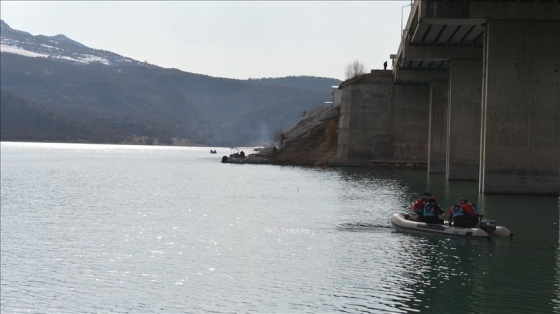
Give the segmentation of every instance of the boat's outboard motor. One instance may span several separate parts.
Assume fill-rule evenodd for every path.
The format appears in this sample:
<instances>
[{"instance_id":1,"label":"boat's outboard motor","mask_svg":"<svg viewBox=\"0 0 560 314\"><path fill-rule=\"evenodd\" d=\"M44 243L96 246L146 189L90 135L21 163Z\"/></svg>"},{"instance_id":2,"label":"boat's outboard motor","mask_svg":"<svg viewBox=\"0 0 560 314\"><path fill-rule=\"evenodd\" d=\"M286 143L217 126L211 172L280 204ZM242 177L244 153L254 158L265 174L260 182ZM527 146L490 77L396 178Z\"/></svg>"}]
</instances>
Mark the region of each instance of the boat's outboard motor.
<instances>
[{"instance_id":1,"label":"boat's outboard motor","mask_svg":"<svg viewBox=\"0 0 560 314\"><path fill-rule=\"evenodd\" d=\"M493 220L482 220L480 223L480 228L486 232L486 233L491 234L495 231L496 231L496 222Z\"/></svg>"}]
</instances>

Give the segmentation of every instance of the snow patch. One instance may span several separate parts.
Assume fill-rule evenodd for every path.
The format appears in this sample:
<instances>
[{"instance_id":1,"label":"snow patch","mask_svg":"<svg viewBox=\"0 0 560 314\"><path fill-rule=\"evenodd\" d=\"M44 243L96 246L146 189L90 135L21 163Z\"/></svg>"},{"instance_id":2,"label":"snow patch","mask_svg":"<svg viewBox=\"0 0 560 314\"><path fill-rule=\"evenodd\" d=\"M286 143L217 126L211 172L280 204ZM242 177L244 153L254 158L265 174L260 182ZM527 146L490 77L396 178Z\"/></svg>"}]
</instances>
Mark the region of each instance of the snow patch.
<instances>
[{"instance_id":1,"label":"snow patch","mask_svg":"<svg viewBox=\"0 0 560 314\"><path fill-rule=\"evenodd\" d=\"M60 50L60 48L56 47L43 44L41 44L41 46L47 48L47 49Z\"/></svg>"},{"instance_id":2,"label":"snow patch","mask_svg":"<svg viewBox=\"0 0 560 314\"><path fill-rule=\"evenodd\" d=\"M106 59L101 57L90 55L82 55L79 59L86 63L98 62L107 65L111 65L111 63Z\"/></svg>"},{"instance_id":3,"label":"snow patch","mask_svg":"<svg viewBox=\"0 0 560 314\"><path fill-rule=\"evenodd\" d=\"M87 62L83 60L73 58L65 56L54 56L54 58L59 59L61 59L74 62L85 64L87 64Z\"/></svg>"},{"instance_id":4,"label":"snow patch","mask_svg":"<svg viewBox=\"0 0 560 314\"><path fill-rule=\"evenodd\" d=\"M72 57L61 55L52 55L34 52L26 50L20 47L1 44L0 47L1 52L16 54L28 57L35 57L50 58L61 59L84 64L88 64L96 62L101 63L107 65L111 65L108 59L97 56L91 55L81 55L77 57ZM41 46L55 50L60 50L59 48L46 45Z\"/></svg>"},{"instance_id":5,"label":"snow patch","mask_svg":"<svg viewBox=\"0 0 560 314\"><path fill-rule=\"evenodd\" d=\"M19 47L2 45L0 47L0 51L3 52L21 55L28 57L43 57L47 59L48 55L39 53L37 53L25 50Z\"/></svg>"}]
</instances>

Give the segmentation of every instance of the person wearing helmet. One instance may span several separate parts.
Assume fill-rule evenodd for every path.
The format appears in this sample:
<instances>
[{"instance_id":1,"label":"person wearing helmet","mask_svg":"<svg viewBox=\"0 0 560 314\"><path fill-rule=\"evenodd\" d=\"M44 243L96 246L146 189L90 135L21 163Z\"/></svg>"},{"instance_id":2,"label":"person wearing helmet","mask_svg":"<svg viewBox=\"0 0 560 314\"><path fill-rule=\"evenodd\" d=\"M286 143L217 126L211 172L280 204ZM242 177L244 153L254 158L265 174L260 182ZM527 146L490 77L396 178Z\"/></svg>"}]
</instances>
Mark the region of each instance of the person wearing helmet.
<instances>
[{"instance_id":1,"label":"person wearing helmet","mask_svg":"<svg viewBox=\"0 0 560 314\"><path fill-rule=\"evenodd\" d=\"M449 225L453 225L457 227L464 227L471 228L477 225L479 218L479 214L476 205L468 201L467 199L462 198L453 206L452 206L449 212Z\"/></svg>"}]
</instances>

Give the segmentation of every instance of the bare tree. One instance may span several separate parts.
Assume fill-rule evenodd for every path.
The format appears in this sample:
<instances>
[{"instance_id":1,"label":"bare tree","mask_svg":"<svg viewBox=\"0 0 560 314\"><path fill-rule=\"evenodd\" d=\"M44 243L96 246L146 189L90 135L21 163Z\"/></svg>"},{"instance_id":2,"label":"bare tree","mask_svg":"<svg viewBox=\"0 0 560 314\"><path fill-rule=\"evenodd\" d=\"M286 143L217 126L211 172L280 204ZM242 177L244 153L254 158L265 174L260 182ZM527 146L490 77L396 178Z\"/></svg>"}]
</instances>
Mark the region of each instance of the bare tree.
<instances>
[{"instance_id":1,"label":"bare tree","mask_svg":"<svg viewBox=\"0 0 560 314\"><path fill-rule=\"evenodd\" d=\"M366 73L365 69L365 65L360 61L356 59L356 60L351 63L347 65L345 71L346 79L349 79L357 76Z\"/></svg>"}]
</instances>

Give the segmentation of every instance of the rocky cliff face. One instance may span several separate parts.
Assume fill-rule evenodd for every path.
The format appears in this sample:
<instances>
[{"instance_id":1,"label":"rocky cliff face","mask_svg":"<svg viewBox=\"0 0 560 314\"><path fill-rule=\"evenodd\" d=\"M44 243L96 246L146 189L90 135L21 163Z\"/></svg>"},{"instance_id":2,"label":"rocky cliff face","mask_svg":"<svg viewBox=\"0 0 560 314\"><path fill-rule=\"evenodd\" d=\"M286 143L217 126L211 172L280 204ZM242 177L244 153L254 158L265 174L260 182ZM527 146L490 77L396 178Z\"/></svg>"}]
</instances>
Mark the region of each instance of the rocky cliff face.
<instances>
[{"instance_id":1,"label":"rocky cliff face","mask_svg":"<svg viewBox=\"0 0 560 314\"><path fill-rule=\"evenodd\" d=\"M281 136L280 141L275 148L268 148L265 153L273 164L315 166L327 166L329 162L336 160L337 138L337 132L340 106L334 107L319 107L305 114L298 123L298 124L286 132Z\"/></svg>"}]
</instances>

